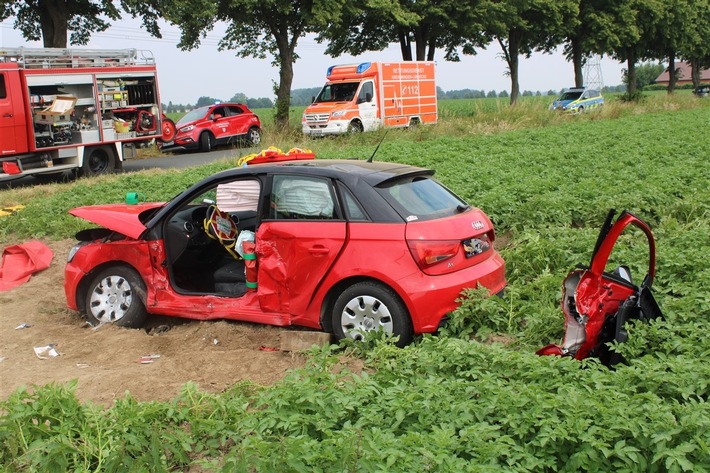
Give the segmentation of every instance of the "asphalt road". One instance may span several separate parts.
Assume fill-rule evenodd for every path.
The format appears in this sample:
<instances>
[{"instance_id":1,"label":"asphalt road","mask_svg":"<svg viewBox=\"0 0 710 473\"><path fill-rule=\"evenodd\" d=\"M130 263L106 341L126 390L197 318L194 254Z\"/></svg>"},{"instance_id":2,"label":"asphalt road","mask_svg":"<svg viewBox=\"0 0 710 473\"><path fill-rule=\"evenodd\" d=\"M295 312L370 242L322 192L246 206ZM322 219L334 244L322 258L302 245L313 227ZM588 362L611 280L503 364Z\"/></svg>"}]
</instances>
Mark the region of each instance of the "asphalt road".
<instances>
[{"instance_id":1,"label":"asphalt road","mask_svg":"<svg viewBox=\"0 0 710 473\"><path fill-rule=\"evenodd\" d=\"M235 159L241 156L255 152L255 148L241 148L223 147L206 153L200 152L167 153L159 157L154 158L134 159L128 159L123 162L123 173L132 172L149 169L158 168L166 169L173 168L183 168L201 165L224 159ZM31 177L23 177L23 178L7 181L0 182L0 190L5 189L17 188L35 185L39 182Z\"/></svg>"}]
</instances>

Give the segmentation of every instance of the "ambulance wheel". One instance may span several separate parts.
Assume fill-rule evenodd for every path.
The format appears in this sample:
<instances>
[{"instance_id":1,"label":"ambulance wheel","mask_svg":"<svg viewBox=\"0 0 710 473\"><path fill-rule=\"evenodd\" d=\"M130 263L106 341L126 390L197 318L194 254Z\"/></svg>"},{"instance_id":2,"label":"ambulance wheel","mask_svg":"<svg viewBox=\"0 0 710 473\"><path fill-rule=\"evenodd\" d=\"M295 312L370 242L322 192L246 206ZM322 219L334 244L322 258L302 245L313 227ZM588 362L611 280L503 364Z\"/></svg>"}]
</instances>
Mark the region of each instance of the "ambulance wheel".
<instances>
[{"instance_id":1,"label":"ambulance wheel","mask_svg":"<svg viewBox=\"0 0 710 473\"><path fill-rule=\"evenodd\" d=\"M357 121L354 121L350 122L347 129L347 133L352 134L360 133L363 132L363 127L361 123Z\"/></svg>"},{"instance_id":2,"label":"ambulance wheel","mask_svg":"<svg viewBox=\"0 0 710 473\"><path fill-rule=\"evenodd\" d=\"M412 341L413 333L413 327L407 310L404 304L394 291L388 287L372 281L365 281L354 284L343 291L337 299L334 305L332 315L332 325L335 336L339 339L350 338L356 340L362 340L367 337L367 333L381 330L390 335L398 336L397 346L402 347L407 345Z\"/></svg>"},{"instance_id":3,"label":"ambulance wheel","mask_svg":"<svg viewBox=\"0 0 710 473\"><path fill-rule=\"evenodd\" d=\"M130 267L124 266L114 266L105 269L98 273L91 281L88 287L85 298L85 308L87 320L94 326L110 323L122 327L137 328L142 326L147 316L147 312L143 300L146 294L145 284L138 273Z\"/></svg>"},{"instance_id":4,"label":"ambulance wheel","mask_svg":"<svg viewBox=\"0 0 710 473\"><path fill-rule=\"evenodd\" d=\"M108 146L100 146L98 147L86 148L84 152L84 158L82 166L82 174L85 176L96 176L96 175L112 173L115 167L115 157L113 152Z\"/></svg>"},{"instance_id":5,"label":"ambulance wheel","mask_svg":"<svg viewBox=\"0 0 710 473\"><path fill-rule=\"evenodd\" d=\"M213 146L211 134L208 132L203 132L200 136L200 150L204 152L210 152Z\"/></svg>"}]
</instances>

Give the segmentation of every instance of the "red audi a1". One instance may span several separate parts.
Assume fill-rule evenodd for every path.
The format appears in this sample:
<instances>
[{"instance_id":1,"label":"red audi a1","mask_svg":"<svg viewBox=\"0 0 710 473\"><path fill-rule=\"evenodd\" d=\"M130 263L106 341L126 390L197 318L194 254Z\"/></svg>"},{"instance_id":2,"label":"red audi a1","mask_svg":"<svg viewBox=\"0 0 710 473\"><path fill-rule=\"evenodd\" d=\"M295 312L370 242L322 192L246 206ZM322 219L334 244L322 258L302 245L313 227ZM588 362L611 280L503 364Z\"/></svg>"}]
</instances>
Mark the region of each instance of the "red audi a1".
<instances>
[{"instance_id":1,"label":"red audi a1","mask_svg":"<svg viewBox=\"0 0 710 473\"><path fill-rule=\"evenodd\" d=\"M370 331L380 330L399 337L398 346L409 344L415 334L437 331L464 288L483 286L494 295L505 288L505 264L493 246L495 235L490 219L432 178L435 171L396 163L313 159L313 154L285 154L259 159L272 162L252 164L217 173L195 184L167 203L112 204L75 208L69 213L103 227L80 231L65 268L65 291L69 307L84 313L92 325L108 323L130 327L141 327L149 313L202 320L227 319L284 326L295 325L332 332L338 338L362 339Z\"/></svg>"}]
</instances>

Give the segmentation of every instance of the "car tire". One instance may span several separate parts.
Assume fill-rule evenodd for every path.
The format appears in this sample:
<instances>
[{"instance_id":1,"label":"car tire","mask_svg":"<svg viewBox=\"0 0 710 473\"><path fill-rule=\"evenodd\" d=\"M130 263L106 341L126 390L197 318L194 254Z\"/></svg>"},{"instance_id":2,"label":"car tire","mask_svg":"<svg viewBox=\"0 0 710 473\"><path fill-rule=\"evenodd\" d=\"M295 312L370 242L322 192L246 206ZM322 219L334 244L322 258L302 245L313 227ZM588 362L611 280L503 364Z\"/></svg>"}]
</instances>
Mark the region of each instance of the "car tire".
<instances>
[{"instance_id":1,"label":"car tire","mask_svg":"<svg viewBox=\"0 0 710 473\"><path fill-rule=\"evenodd\" d=\"M114 171L115 165L115 157L112 149L106 146L86 148L84 152L84 157L81 170L84 176L94 176L111 173Z\"/></svg>"},{"instance_id":2,"label":"car tire","mask_svg":"<svg viewBox=\"0 0 710 473\"><path fill-rule=\"evenodd\" d=\"M585 107L581 106L577 109L577 113L582 113L584 112L584 108Z\"/></svg>"},{"instance_id":3,"label":"car tire","mask_svg":"<svg viewBox=\"0 0 710 473\"><path fill-rule=\"evenodd\" d=\"M353 121L348 124L347 131L348 134L354 134L361 133L364 131L361 123L357 121Z\"/></svg>"},{"instance_id":4,"label":"car tire","mask_svg":"<svg viewBox=\"0 0 710 473\"><path fill-rule=\"evenodd\" d=\"M203 152L207 152L211 151L213 145L212 144L212 138L209 132L203 132L200 136L200 150Z\"/></svg>"},{"instance_id":5,"label":"car tire","mask_svg":"<svg viewBox=\"0 0 710 473\"><path fill-rule=\"evenodd\" d=\"M247 136L247 144L250 146L258 146L261 142L261 130L257 127L253 127L249 129Z\"/></svg>"},{"instance_id":6,"label":"car tire","mask_svg":"<svg viewBox=\"0 0 710 473\"><path fill-rule=\"evenodd\" d=\"M146 293L145 285L139 274L134 270L126 266L114 266L100 271L90 282L85 298L85 308L87 320L94 326L110 323L121 327L138 328L142 326L147 316L147 312L143 300Z\"/></svg>"},{"instance_id":7,"label":"car tire","mask_svg":"<svg viewBox=\"0 0 710 473\"><path fill-rule=\"evenodd\" d=\"M349 338L357 340L363 340L366 332L382 329L385 333L400 337L395 345L401 347L406 346L412 341L413 333L412 323L405 305L393 290L386 286L375 282L366 281L354 284L343 291L337 299L333 307L332 318L332 325L335 336L339 339Z\"/></svg>"}]
</instances>

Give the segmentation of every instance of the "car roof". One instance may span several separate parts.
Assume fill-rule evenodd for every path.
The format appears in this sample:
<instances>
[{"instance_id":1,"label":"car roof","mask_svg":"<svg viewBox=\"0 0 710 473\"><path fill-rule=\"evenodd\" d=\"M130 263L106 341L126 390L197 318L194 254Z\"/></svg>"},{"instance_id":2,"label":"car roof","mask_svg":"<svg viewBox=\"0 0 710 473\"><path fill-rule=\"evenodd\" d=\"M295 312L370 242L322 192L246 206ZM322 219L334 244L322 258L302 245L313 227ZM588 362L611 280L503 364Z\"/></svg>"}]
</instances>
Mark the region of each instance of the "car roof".
<instances>
[{"instance_id":1,"label":"car roof","mask_svg":"<svg viewBox=\"0 0 710 473\"><path fill-rule=\"evenodd\" d=\"M434 170L398 163L376 161L372 162L354 159L317 159L313 160L296 160L271 163L251 164L244 168L235 168L222 173L236 176L240 174L251 174L255 172L276 173L286 170L291 173L329 177L348 178L359 178L372 186L377 186L387 181L405 175L419 175L430 176L434 174Z\"/></svg>"}]
</instances>

